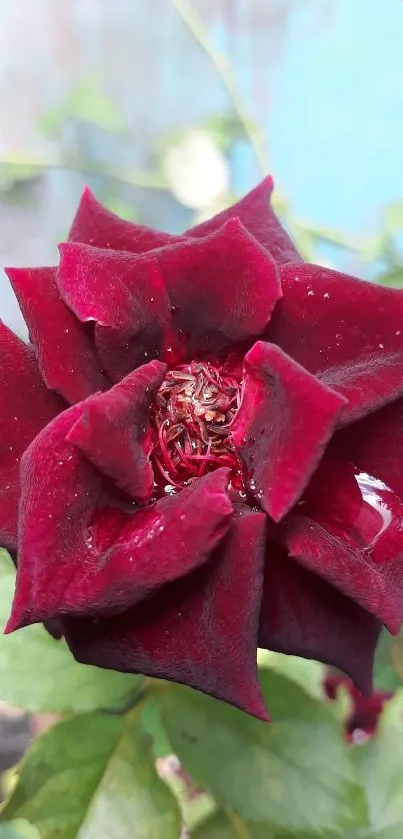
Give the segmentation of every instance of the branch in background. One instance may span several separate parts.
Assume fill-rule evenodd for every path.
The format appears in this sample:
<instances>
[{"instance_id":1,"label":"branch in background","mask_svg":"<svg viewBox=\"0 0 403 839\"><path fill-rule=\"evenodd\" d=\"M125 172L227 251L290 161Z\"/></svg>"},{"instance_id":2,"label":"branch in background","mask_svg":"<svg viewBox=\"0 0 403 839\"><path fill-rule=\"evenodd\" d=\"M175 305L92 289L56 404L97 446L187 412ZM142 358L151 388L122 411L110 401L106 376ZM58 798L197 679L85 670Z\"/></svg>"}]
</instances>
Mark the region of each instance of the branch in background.
<instances>
[{"instance_id":1,"label":"branch in background","mask_svg":"<svg viewBox=\"0 0 403 839\"><path fill-rule=\"evenodd\" d=\"M61 160L57 161L36 159L8 157L0 161L0 176L13 178L13 175L21 179L34 177L36 170L38 175L48 170L52 170L73 172L87 176L98 177L118 183L135 187L163 190L168 188L166 182L158 172L137 171L132 173L127 173L119 170L99 168L87 163L71 162Z\"/></svg>"},{"instance_id":2,"label":"branch in background","mask_svg":"<svg viewBox=\"0 0 403 839\"><path fill-rule=\"evenodd\" d=\"M219 50L209 37L201 17L187 0L173 0L173 7L179 14L195 40L214 66L228 94L234 111L254 152L257 161L263 175L267 174L270 167L267 152L265 138L259 127L246 113L243 104L242 99L231 64L227 56Z\"/></svg>"},{"instance_id":3,"label":"branch in background","mask_svg":"<svg viewBox=\"0 0 403 839\"><path fill-rule=\"evenodd\" d=\"M250 144L263 175L267 174L270 170L270 162L265 138L259 127L246 113L238 86L235 74L228 58L211 40L201 17L188 0L173 0L173 7L178 13L189 30L196 42L213 64L228 94L233 110L237 117ZM357 240L349 239L344 233L328 228L319 228L303 220L294 219L288 200L276 187L273 202L274 207L281 214L298 246L306 250L302 244L304 235L325 242L360 253L363 244Z\"/></svg>"}]
</instances>

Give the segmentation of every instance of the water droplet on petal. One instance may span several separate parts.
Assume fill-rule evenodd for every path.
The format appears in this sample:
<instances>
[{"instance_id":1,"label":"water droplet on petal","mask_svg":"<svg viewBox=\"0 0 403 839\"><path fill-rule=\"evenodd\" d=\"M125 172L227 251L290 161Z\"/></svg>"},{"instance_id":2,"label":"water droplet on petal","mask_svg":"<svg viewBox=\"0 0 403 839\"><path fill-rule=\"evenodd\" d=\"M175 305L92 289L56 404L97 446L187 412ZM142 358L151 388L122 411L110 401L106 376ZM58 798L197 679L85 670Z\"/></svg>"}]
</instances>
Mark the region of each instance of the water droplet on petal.
<instances>
[{"instance_id":1,"label":"water droplet on petal","mask_svg":"<svg viewBox=\"0 0 403 839\"><path fill-rule=\"evenodd\" d=\"M375 510L379 517L379 521L378 528L368 542L367 548L372 549L384 533L392 526L398 530L402 530L403 520L403 507L400 502L389 487L381 480L374 477L364 472L358 471L354 476L360 490L363 501Z\"/></svg>"},{"instance_id":2,"label":"water droplet on petal","mask_svg":"<svg viewBox=\"0 0 403 839\"><path fill-rule=\"evenodd\" d=\"M352 732L351 737L351 741L356 745L362 745L367 742L370 738L370 736L367 732L362 729L357 728Z\"/></svg>"},{"instance_id":3,"label":"water droplet on petal","mask_svg":"<svg viewBox=\"0 0 403 839\"><path fill-rule=\"evenodd\" d=\"M91 533L89 532L86 537L85 540L86 546L90 549L94 548L93 547L93 537Z\"/></svg>"}]
</instances>

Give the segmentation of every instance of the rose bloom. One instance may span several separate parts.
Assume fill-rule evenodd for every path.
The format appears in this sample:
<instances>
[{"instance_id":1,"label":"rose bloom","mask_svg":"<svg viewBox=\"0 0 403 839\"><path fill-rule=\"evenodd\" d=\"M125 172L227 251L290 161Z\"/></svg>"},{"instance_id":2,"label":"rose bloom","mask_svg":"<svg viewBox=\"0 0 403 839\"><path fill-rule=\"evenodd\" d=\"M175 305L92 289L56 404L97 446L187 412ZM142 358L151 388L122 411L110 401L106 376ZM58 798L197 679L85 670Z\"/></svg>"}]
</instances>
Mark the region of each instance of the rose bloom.
<instances>
[{"instance_id":1,"label":"rose bloom","mask_svg":"<svg viewBox=\"0 0 403 839\"><path fill-rule=\"evenodd\" d=\"M350 708L344 723L344 733L346 741L352 744L362 744L376 735L381 714L387 702L393 698L393 692L376 691L369 696L364 696L349 679L329 672L325 677L323 685L325 696L332 701L336 700L340 687L344 687L350 699Z\"/></svg>"},{"instance_id":2,"label":"rose bloom","mask_svg":"<svg viewBox=\"0 0 403 839\"><path fill-rule=\"evenodd\" d=\"M270 207L271 181L269 177L238 204L178 237L124 221L102 207L88 190L84 192L67 241L61 245L59 267L7 270L29 330L28 346L1 325L0 541L17 556L16 594L6 632L41 621L62 633L77 661L182 682L267 720L267 713L259 686L256 647L317 659L342 669L363 693L371 690L373 656L381 624L397 634L403 617L403 293L303 262Z\"/></svg>"}]
</instances>

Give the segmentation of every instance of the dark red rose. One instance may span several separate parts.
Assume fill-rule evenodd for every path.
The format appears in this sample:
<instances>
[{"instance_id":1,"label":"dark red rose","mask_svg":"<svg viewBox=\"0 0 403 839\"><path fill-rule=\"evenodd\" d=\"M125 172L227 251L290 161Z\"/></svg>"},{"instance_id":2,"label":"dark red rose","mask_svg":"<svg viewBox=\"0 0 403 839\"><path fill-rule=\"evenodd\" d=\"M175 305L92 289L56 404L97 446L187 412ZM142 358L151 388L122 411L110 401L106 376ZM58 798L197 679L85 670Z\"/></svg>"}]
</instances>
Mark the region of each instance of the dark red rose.
<instances>
[{"instance_id":1,"label":"dark red rose","mask_svg":"<svg viewBox=\"0 0 403 839\"><path fill-rule=\"evenodd\" d=\"M205 224L174 237L118 219L85 191L57 268L7 269L28 326L31 344L27 347L2 326L0 376L2 421L0 535L3 544L19 553L16 592L7 632L42 620L61 627L75 658L86 663L183 682L267 719L256 667L256 645L281 652L315 658L343 669L364 693L371 690L373 656L381 624L397 633L403 614L403 293L373 285L322 267L304 264L270 208L271 179L266 180L236 205Z\"/></svg>"},{"instance_id":2,"label":"dark red rose","mask_svg":"<svg viewBox=\"0 0 403 839\"><path fill-rule=\"evenodd\" d=\"M347 741L354 744L361 744L375 735L377 731L380 716L386 703L393 697L393 692L384 692L376 691L368 696L364 696L349 679L329 672L324 679L324 691L327 698L333 701L337 698L339 688L344 687L348 692L351 702L351 706L344 724L344 731Z\"/></svg>"}]
</instances>

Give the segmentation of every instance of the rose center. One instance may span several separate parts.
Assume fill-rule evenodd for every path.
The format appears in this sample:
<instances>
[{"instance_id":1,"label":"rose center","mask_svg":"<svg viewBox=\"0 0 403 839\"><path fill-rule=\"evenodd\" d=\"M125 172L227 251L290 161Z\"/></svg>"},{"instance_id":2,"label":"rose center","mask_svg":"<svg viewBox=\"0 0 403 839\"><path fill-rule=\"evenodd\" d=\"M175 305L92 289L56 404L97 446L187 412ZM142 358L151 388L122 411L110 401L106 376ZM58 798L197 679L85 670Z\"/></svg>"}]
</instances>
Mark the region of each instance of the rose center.
<instances>
[{"instance_id":1,"label":"rose center","mask_svg":"<svg viewBox=\"0 0 403 839\"><path fill-rule=\"evenodd\" d=\"M231 468L231 482L235 489L240 489L242 485L241 469L230 438L230 425L240 405L241 383L239 379L208 362L193 361L188 364L181 364L166 373L166 377L158 392L152 414L152 444L150 458L153 465L156 484L168 493L181 489L192 480L201 477L207 472L223 466Z\"/></svg>"}]
</instances>

